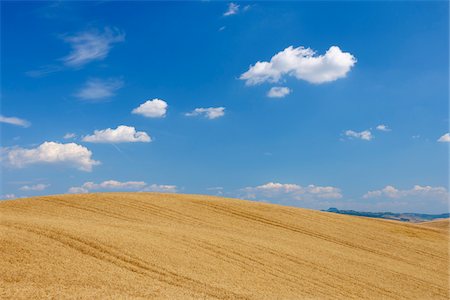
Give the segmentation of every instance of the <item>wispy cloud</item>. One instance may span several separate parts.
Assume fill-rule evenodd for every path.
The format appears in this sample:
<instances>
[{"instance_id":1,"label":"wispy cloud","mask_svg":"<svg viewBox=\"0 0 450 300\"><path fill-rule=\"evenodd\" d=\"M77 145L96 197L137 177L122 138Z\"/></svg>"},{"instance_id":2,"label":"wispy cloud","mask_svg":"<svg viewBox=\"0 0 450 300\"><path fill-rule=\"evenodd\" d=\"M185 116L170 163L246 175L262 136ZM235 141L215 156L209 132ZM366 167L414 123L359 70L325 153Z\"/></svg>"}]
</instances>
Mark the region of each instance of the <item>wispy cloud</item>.
<instances>
[{"instance_id":1,"label":"wispy cloud","mask_svg":"<svg viewBox=\"0 0 450 300\"><path fill-rule=\"evenodd\" d=\"M114 190L131 191L150 192L177 193L177 186L173 185L164 185L152 184L150 185L143 181L127 181L123 182L114 180L108 180L100 183L86 182L82 185L77 187L73 187L69 188L68 193L87 193L92 191L105 190Z\"/></svg>"},{"instance_id":2,"label":"wispy cloud","mask_svg":"<svg viewBox=\"0 0 450 300\"><path fill-rule=\"evenodd\" d=\"M76 134L74 133L67 133L62 137L65 139L72 139L76 138Z\"/></svg>"},{"instance_id":3,"label":"wispy cloud","mask_svg":"<svg viewBox=\"0 0 450 300\"><path fill-rule=\"evenodd\" d=\"M107 27L104 31L94 30L81 32L77 34L63 37L63 40L71 46L71 52L65 57L61 59L66 66L75 68L79 68L93 61L106 59L111 49L113 44L124 41L126 37L124 33L115 28L112 29Z\"/></svg>"},{"instance_id":4,"label":"wispy cloud","mask_svg":"<svg viewBox=\"0 0 450 300\"><path fill-rule=\"evenodd\" d=\"M115 96L117 90L123 87L124 83L121 79L114 78L106 79L93 78L88 80L85 84L75 95L78 98L84 100L93 102L97 102L102 101L108 98Z\"/></svg>"},{"instance_id":5,"label":"wispy cloud","mask_svg":"<svg viewBox=\"0 0 450 300\"><path fill-rule=\"evenodd\" d=\"M25 128L31 126L31 123L28 121L27 120L15 117L8 117L1 115L0 116L0 123L4 123L18 126L25 127Z\"/></svg>"},{"instance_id":6,"label":"wispy cloud","mask_svg":"<svg viewBox=\"0 0 450 300\"><path fill-rule=\"evenodd\" d=\"M224 116L225 112L225 107L212 107L208 108L197 108L192 111L185 114L187 116L200 116L202 115L209 119L215 119Z\"/></svg>"},{"instance_id":7,"label":"wispy cloud","mask_svg":"<svg viewBox=\"0 0 450 300\"><path fill-rule=\"evenodd\" d=\"M103 60L107 57L114 44L125 41L125 34L116 28L111 28L107 27L103 30L94 29L86 31L83 31L73 35L62 35L62 40L70 45L71 49L70 53L64 57L59 59L57 63L45 65L35 70L26 71L26 75L32 77L42 77L55 72L61 71L68 68L75 69L79 69L91 62Z\"/></svg>"},{"instance_id":8,"label":"wispy cloud","mask_svg":"<svg viewBox=\"0 0 450 300\"><path fill-rule=\"evenodd\" d=\"M20 190L25 191L42 191L46 189L46 188L50 186L50 184L37 184L33 185L26 185L19 188Z\"/></svg>"},{"instance_id":9,"label":"wispy cloud","mask_svg":"<svg viewBox=\"0 0 450 300\"><path fill-rule=\"evenodd\" d=\"M229 3L228 6L227 10L225 11L223 15L225 16L229 16L237 14L239 11L240 6L238 4L234 3Z\"/></svg>"},{"instance_id":10,"label":"wispy cloud","mask_svg":"<svg viewBox=\"0 0 450 300\"><path fill-rule=\"evenodd\" d=\"M242 190L244 197L251 199L263 199L286 200L308 201L316 199L339 199L343 197L340 189L332 186L318 186L314 185L302 186L294 184L270 182L265 184L253 187L247 187Z\"/></svg>"}]
</instances>

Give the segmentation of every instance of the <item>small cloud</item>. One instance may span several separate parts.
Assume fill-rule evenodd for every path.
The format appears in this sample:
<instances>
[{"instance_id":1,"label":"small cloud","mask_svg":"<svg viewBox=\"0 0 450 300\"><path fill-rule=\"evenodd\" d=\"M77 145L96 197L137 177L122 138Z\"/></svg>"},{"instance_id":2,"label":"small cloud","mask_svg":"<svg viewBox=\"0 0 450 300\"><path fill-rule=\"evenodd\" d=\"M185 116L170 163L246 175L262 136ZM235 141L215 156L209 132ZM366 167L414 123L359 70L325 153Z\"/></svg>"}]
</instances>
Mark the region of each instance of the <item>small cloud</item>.
<instances>
[{"instance_id":1,"label":"small cloud","mask_svg":"<svg viewBox=\"0 0 450 300\"><path fill-rule=\"evenodd\" d=\"M149 100L143 103L138 107L132 110L132 113L141 115L145 117L152 118L164 118L167 112L168 104L163 100L156 98L155 99Z\"/></svg>"},{"instance_id":2,"label":"small cloud","mask_svg":"<svg viewBox=\"0 0 450 300\"><path fill-rule=\"evenodd\" d=\"M413 135L412 138L415 139L419 139L420 137L420 135Z\"/></svg>"},{"instance_id":3,"label":"small cloud","mask_svg":"<svg viewBox=\"0 0 450 300\"><path fill-rule=\"evenodd\" d=\"M112 79L114 78L104 80L102 79L94 78L88 80L75 96L81 99L86 101L97 102L115 96L117 90L123 87L124 83L121 79Z\"/></svg>"},{"instance_id":4,"label":"small cloud","mask_svg":"<svg viewBox=\"0 0 450 300\"><path fill-rule=\"evenodd\" d=\"M324 55L316 55L316 52L310 48L296 47L290 46L273 56L270 61L258 61L239 77L241 80L245 80L246 85L255 85L267 82L275 83L280 81L283 76L293 76L298 79L306 81L315 84L320 84L337 80L345 77L350 70L356 63L356 58L351 54L347 52L343 52L338 46L331 46Z\"/></svg>"},{"instance_id":5,"label":"small cloud","mask_svg":"<svg viewBox=\"0 0 450 300\"><path fill-rule=\"evenodd\" d=\"M164 185L152 184L143 189L142 191L147 192L152 192L169 193L177 193L177 186L173 185Z\"/></svg>"},{"instance_id":6,"label":"small cloud","mask_svg":"<svg viewBox=\"0 0 450 300\"><path fill-rule=\"evenodd\" d=\"M218 31L222 31L226 29L226 26L223 26L219 28Z\"/></svg>"},{"instance_id":7,"label":"small cloud","mask_svg":"<svg viewBox=\"0 0 450 300\"><path fill-rule=\"evenodd\" d=\"M352 130L347 130L346 132L345 130L345 135L350 138L354 138L368 141L372 140L374 138L371 132L372 131L366 130L360 132L356 132Z\"/></svg>"},{"instance_id":8,"label":"small cloud","mask_svg":"<svg viewBox=\"0 0 450 300\"><path fill-rule=\"evenodd\" d=\"M42 191L46 189L46 188L50 186L50 184L37 184L33 185L26 185L19 188L20 190L25 191Z\"/></svg>"},{"instance_id":9,"label":"small cloud","mask_svg":"<svg viewBox=\"0 0 450 300\"><path fill-rule=\"evenodd\" d=\"M446 133L440 137L437 141L440 142L449 143L450 141L450 133Z\"/></svg>"},{"instance_id":10,"label":"small cloud","mask_svg":"<svg viewBox=\"0 0 450 300\"><path fill-rule=\"evenodd\" d=\"M244 197L251 199L258 199L295 200L301 201L305 200L324 199L339 199L343 197L340 189L332 186L318 186L314 185L302 186L295 184L291 184L270 182L268 183L254 187L247 187L242 190Z\"/></svg>"},{"instance_id":11,"label":"small cloud","mask_svg":"<svg viewBox=\"0 0 450 300\"><path fill-rule=\"evenodd\" d=\"M251 9L252 5L246 5L243 7L243 11L247 11Z\"/></svg>"},{"instance_id":12,"label":"small cloud","mask_svg":"<svg viewBox=\"0 0 450 300\"><path fill-rule=\"evenodd\" d=\"M406 198L411 199L415 197L421 198L425 200L438 199L444 201L448 201L449 195L447 189L443 187L439 187L425 186L416 185L410 189L401 190L394 187L394 186L389 185L380 190L370 191L363 195L363 199L376 198L386 198L393 199Z\"/></svg>"},{"instance_id":13,"label":"small cloud","mask_svg":"<svg viewBox=\"0 0 450 300\"><path fill-rule=\"evenodd\" d=\"M100 183L86 182L82 185L78 187L73 187L69 188L68 193L87 193L92 191L105 190L141 191L142 192L149 191L154 192L173 193L177 193L177 187L174 185L161 185L153 184L149 185L143 181L130 181L122 182L114 180L108 180Z\"/></svg>"},{"instance_id":14,"label":"small cloud","mask_svg":"<svg viewBox=\"0 0 450 300\"><path fill-rule=\"evenodd\" d=\"M387 125L381 124L377 126L376 127L377 130L387 132L392 131Z\"/></svg>"},{"instance_id":15,"label":"small cloud","mask_svg":"<svg viewBox=\"0 0 450 300\"><path fill-rule=\"evenodd\" d=\"M6 117L2 115L0 115L0 123L4 123L13 125L20 126L25 128L30 126L32 124L28 121L20 118L14 117Z\"/></svg>"},{"instance_id":16,"label":"small cloud","mask_svg":"<svg viewBox=\"0 0 450 300\"><path fill-rule=\"evenodd\" d=\"M0 195L0 200L7 200L17 198L15 195L16 194L3 194L5 195Z\"/></svg>"},{"instance_id":17,"label":"small cloud","mask_svg":"<svg viewBox=\"0 0 450 300\"><path fill-rule=\"evenodd\" d=\"M76 138L76 134L74 133L67 133L62 137L65 139L72 139Z\"/></svg>"},{"instance_id":18,"label":"small cloud","mask_svg":"<svg viewBox=\"0 0 450 300\"><path fill-rule=\"evenodd\" d=\"M92 159L92 152L85 147L74 143L63 144L54 142L45 142L35 148L27 149L19 147L9 148L2 148L2 155L5 160L10 166L20 168L30 165L37 164L53 164L64 163L83 171L91 172L93 166L101 164L100 162Z\"/></svg>"},{"instance_id":19,"label":"small cloud","mask_svg":"<svg viewBox=\"0 0 450 300\"><path fill-rule=\"evenodd\" d=\"M62 39L71 46L72 50L67 56L61 59L66 66L75 68L79 68L93 61L106 59L111 49L113 44L125 41L125 34L117 29L106 28L103 32L96 30L86 31L70 36L66 36Z\"/></svg>"},{"instance_id":20,"label":"small cloud","mask_svg":"<svg viewBox=\"0 0 450 300\"><path fill-rule=\"evenodd\" d=\"M209 119L215 119L224 116L225 112L225 107L219 107L213 108L215 107L211 107L209 108L197 108L192 111L185 114L187 116L198 116L202 115Z\"/></svg>"},{"instance_id":21,"label":"small cloud","mask_svg":"<svg viewBox=\"0 0 450 300\"><path fill-rule=\"evenodd\" d=\"M93 135L84 136L83 141L87 142L98 143L113 143L136 142L151 142L151 138L146 132L140 131L142 132L137 132L134 127L121 125L115 129L109 128L102 130L95 130Z\"/></svg>"},{"instance_id":22,"label":"small cloud","mask_svg":"<svg viewBox=\"0 0 450 300\"><path fill-rule=\"evenodd\" d=\"M228 6L228 8L226 12L224 12L223 16L229 16L237 14L239 11L239 7L241 7L237 4L233 3L229 3Z\"/></svg>"},{"instance_id":23,"label":"small cloud","mask_svg":"<svg viewBox=\"0 0 450 300\"><path fill-rule=\"evenodd\" d=\"M268 91L267 96L271 98L282 98L290 94L291 92L291 90L289 88L285 87L273 87Z\"/></svg>"}]
</instances>

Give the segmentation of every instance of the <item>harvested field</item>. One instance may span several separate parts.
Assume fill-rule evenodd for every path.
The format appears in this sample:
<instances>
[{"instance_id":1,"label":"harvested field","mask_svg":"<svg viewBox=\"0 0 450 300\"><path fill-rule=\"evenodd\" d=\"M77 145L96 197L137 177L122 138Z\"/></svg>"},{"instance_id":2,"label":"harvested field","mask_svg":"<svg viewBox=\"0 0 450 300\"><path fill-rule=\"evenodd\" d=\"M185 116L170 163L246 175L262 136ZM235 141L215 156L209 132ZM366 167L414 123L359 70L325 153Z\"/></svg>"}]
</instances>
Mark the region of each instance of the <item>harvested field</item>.
<instances>
[{"instance_id":1,"label":"harvested field","mask_svg":"<svg viewBox=\"0 0 450 300\"><path fill-rule=\"evenodd\" d=\"M0 297L13 299L28 298L154 298L180 299L201 298L234 299L449 299L449 260L447 232L423 226L384 220L364 218L241 200L198 195L143 193L105 193L99 194L65 195L38 197L0 202Z\"/></svg>"}]
</instances>

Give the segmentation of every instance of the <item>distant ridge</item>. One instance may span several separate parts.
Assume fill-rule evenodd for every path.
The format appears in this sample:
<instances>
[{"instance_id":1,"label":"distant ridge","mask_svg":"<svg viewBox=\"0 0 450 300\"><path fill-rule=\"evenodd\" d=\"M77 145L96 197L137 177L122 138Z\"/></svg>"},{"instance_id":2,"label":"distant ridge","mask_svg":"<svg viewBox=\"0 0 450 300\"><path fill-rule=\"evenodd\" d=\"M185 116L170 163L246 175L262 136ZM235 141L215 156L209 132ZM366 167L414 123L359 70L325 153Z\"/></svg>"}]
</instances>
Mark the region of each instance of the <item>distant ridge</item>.
<instances>
[{"instance_id":1,"label":"distant ridge","mask_svg":"<svg viewBox=\"0 0 450 300\"><path fill-rule=\"evenodd\" d=\"M450 217L450 213L434 214L410 213L404 213L382 212L364 212L352 210L340 210L336 208L331 208L321 211L348 215L368 217L373 218L377 218L393 220L416 223L448 218Z\"/></svg>"}]
</instances>

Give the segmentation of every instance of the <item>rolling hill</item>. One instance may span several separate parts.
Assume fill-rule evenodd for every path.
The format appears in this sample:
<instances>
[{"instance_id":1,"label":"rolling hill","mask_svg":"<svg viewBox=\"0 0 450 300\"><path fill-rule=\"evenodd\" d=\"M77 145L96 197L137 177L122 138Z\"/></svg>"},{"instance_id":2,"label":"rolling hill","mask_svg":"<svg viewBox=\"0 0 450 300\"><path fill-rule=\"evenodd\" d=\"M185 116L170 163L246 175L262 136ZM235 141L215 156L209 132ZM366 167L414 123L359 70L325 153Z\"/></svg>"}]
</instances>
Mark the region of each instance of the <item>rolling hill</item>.
<instances>
[{"instance_id":1,"label":"rolling hill","mask_svg":"<svg viewBox=\"0 0 450 300\"><path fill-rule=\"evenodd\" d=\"M441 230L448 231L450 227L450 219L446 218L448 219L443 219L425 222L420 223L421 226L424 226Z\"/></svg>"},{"instance_id":2,"label":"rolling hill","mask_svg":"<svg viewBox=\"0 0 450 300\"><path fill-rule=\"evenodd\" d=\"M100 194L66 195L38 197L0 202L0 297L13 299L30 298L155 298L178 299L205 298L238 299L449 299L449 269L448 236L446 232L425 226L378 219L371 219L248 201L207 196L147 193L105 193Z\"/></svg>"}]
</instances>

